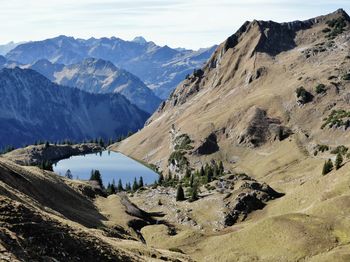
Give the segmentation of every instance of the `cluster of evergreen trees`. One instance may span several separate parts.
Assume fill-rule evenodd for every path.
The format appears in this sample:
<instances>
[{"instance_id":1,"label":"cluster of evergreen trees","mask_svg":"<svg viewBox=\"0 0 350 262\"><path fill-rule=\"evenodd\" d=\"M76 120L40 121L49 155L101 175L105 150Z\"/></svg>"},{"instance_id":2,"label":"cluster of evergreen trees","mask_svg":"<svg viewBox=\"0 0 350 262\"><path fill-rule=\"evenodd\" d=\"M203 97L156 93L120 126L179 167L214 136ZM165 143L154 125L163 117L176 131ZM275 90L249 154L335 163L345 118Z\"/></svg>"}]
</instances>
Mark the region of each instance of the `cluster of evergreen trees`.
<instances>
[{"instance_id":1,"label":"cluster of evergreen trees","mask_svg":"<svg viewBox=\"0 0 350 262\"><path fill-rule=\"evenodd\" d=\"M143 187L144 187L144 183L142 175L138 181L135 176L132 186L131 183L126 183L125 188L123 186L122 180L120 179L118 180L118 184L116 184L114 178L111 184L109 182L106 188L104 188L102 178L102 176L99 170L92 170L91 173L89 181L97 181L101 189L105 190L108 195L114 194L118 192L124 192L122 191L130 192L134 192Z\"/></svg>"},{"instance_id":2,"label":"cluster of evergreen trees","mask_svg":"<svg viewBox=\"0 0 350 262\"><path fill-rule=\"evenodd\" d=\"M41 169L44 170L53 171L53 165L52 161L47 160L45 161L41 161L41 163L37 166Z\"/></svg>"},{"instance_id":3,"label":"cluster of evergreen trees","mask_svg":"<svg viewBox=\"0 0 350 262\"><path fill-rule=\"evenodd\" d=\"M108 139L108 141L100 137L101 138L89 139L85 139L79 142L80 141L74 141L69 139L65 139L60 141L56 141L52 143L50 144L58 145L71 145L81 143L94 143L99 145L102 147L108 146L117 142L119 142L132 135L134 133L130 131L125 135L121 135L115 139L111 138ZM39 141L35 141L33 145L40 145L44 144L46 148L50 145L49 141L41 140L37 140ZM15 148L12 146L7 146L6 149L10 149L12 150ZM4 148L3 151L5 150Z\"/></svg>"},{"instance_id":4,"label":"cluster of evergreen trees","mask_svg":"<svg viewBox=\"0 0 350 262\"><path fill-rule=\"evenodd\" d=\"M222 161L218 162L212 161L211 165L207 163L198 170L193 171L188 168L185 173L184 177L181 179L176 175L171 175L173 174L169 171L168 177L164 177L163 174L160 174L159 179L154 183L155 187L159 185L167 187L177 187L177 191L176 198L177 201L182 201L186 199L184 191L184 188L187 188L187 193L190 201L194 201L198 199L199 186L207 184L224 175L224 167Z\"/></svg>"},{"instance_id":5,"label":"cluster of evergreen trees","mask_svg":"<svg viewBox=\"0 0 350 262\"><path fill-rule=\"evenodd\" d=\"M14 150L16 148L10 145L9 145L7 146L6 146L0 149L0 154L5 154Z\"/></svg>"},{"instance_id":6,"label":"cluster of evergreen trees","mask_svg":"<svg viewBox=\"0 0 350 262\"><path fill-rule=\"evenodd\" d=\"M331 159L329 159L326 161L325 162L322 171L322 175L325 175L331 172L335 166L336 171L337 170L340 168L341 168L343 161L343 157L341 152L338 152L335 160L334 165Z\"/></svg>"}]
</instances>

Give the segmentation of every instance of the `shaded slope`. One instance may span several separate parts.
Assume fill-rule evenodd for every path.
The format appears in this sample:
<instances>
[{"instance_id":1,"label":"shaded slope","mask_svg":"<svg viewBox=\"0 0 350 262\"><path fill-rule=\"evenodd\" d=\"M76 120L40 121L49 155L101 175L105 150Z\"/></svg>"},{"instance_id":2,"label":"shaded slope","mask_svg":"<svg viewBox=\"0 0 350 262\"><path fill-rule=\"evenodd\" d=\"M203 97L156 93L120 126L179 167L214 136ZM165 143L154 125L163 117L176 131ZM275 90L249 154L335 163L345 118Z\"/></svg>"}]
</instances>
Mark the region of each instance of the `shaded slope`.
<instances>
[{"instance_id":1,"label":"shaded slope","mask_svg":"<svg viewBox=\"0 0 350 262\"><path fill-rule=\"evenodd\" d=\"M142 111L132 104L124 97L118 94L91 94L75 89L59 86L53 83L38 73L32 70L23 70L17 68L13 69L3 69L0 73L0 93L3 100L1 106L0 121L2 128L0 131L0 137L5 138L1 143L2 146L7 145L12 145L16 146L28 143L33 143L38 140L49 140L54 141L66 139L78 140L101 137L106 139L115 138L130 131L135 131L139 129L147 118L148 114Z\"/></svg>"}]
</instances>

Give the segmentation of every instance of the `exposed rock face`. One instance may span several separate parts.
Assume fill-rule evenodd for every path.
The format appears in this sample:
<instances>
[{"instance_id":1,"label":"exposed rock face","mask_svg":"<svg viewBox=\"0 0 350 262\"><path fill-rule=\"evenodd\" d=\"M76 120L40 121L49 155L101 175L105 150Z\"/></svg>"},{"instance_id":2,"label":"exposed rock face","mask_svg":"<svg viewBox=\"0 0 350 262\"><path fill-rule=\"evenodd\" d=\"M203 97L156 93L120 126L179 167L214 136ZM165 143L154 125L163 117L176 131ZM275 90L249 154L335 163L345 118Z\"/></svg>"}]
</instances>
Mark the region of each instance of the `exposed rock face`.
<instances>
[{"instance_id":1,"label":"exposed rock face","mask_svg":"<svg viewBox=\"0 0 350 262\"><path fill-rule=\"evenodd\" d=\"M31 146L14 150L4 155L4 157L9 159L20 165L38 165L45 161L49 161L54 162L74 155L89 154L87 153L99 152L103 150L103 148L96 144L89 144L67 145L52 145L52 144L47 147L45 145Z\"/></svg>"},{"instance_id":2,"label":"exposed rock face","mask_svg":"<svg viewBox=\"0 0 350 262\"><path fill-rule=\"evenodd\" d=\"M249 110L246 117L248 117L244 121L245 127L238 139L240 144L245 144L250 145L254 147L261 145L270 139L275 140L275 139L282 140L289 136L291 132L287 127L282 126L280 120L271 118L268 117L266 111L259 108L254 107Z\"/></svg>"},{"instance_id":3,"label":"exposed rock face","mask_svg":"<svg viewBox=\"0 0 350 262\"><path fill-rule=\"evenodd\" d=\"M207 137L205 139L198 148L193 151L197 154L202 155L208 155L217 152L219 149L216 133L212 133Z\"/></svg>"},{"instance_id":4,"label":"exposed rock face","mask_svg":"<svg viewBox=\"0 0 350 262\"><path fill-rule=\"evenodd\" d=\"M233 191L229 192L224 199L225 206L224 213L224 222L223 222L225 226L231 226L237 222L242 221L246 219L247 215L253 211L264 208L267 201L283 196L283 194L277 192L265 183L260 183L255 180L244 174L230 176L227 180L223 181L219 181L218 184L223 192L227 191L225 188L233 189Z\"/></svg>"}]
</instances>

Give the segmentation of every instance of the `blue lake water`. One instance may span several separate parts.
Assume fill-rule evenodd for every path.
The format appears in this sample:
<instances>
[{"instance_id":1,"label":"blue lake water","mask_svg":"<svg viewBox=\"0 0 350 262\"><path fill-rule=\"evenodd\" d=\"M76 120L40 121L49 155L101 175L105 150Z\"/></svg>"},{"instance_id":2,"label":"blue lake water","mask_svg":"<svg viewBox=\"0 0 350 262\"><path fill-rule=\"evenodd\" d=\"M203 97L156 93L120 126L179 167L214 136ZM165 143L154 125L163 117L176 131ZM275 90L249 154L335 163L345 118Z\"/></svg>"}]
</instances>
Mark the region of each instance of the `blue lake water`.
<instances>
[{"instance_id":1,"label":"blue lake water","mask_svg":"<svg viewBox=\"0 0 350 262\"><path fill-rule=\"evenodd\" d=\"M158 178L158 174L136 161L120 153L109 151L102 151L104 152L84 155L73 156L68 159L61 160L54 165L53 166L54 172L60 175L64 176L69 168L74 179L88 180L90 178L91 170L99 170L102 176L103 183L106 187L107 183L112 183L113 178L117 184L119 179L121 179L124 186L128 182L133 183L135 176L138 180L142 176L145 184L153 184Z\"/></svg>"}]
</instances>

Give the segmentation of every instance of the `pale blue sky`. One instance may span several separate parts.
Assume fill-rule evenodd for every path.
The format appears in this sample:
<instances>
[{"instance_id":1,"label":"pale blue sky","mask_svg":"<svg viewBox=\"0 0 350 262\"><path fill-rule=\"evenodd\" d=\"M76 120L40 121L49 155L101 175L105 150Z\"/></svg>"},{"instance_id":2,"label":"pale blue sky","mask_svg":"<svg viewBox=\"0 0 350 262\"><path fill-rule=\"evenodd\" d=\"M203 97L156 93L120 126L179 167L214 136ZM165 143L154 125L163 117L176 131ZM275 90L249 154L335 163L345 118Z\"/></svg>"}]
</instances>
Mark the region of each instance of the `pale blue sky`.
<instances>
[{"instance_id":1,"label":"pale blue sky","mask_svg":"<svg viewBox=\"0 0 350 262\"><path fill-rule=\"evenodd\" d=\"M174 47L198 48L220 43L233 33L247 20L259 19L266 20L272 20L280 22L305 19L334 11L339 8L344 8L349 14L350 10L350 0L320 0L316 1L298 0L293 1L281 0L246 0L242 1L234 0L139 0L0 0L0 42L38 40L56 36L61 34L83 38L109 36L115 36L128 40L140 35L161 45L167 45Z\"/></svg>"}]
</instances>

